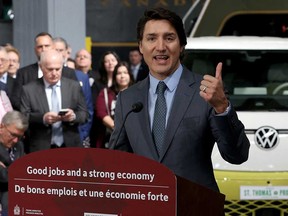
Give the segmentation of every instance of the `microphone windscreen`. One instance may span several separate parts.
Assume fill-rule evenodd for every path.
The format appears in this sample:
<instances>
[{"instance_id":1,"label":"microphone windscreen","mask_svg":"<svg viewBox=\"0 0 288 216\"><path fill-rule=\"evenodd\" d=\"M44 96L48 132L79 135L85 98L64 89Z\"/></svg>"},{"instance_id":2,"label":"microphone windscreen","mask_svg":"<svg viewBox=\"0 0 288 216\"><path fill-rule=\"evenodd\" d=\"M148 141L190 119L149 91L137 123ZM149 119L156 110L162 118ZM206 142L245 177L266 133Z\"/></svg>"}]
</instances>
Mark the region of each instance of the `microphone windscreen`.
<instances>
[{"instance_id":1,"label":"microphone windscreen","mask_svg":"<svg viewBox=\"0 0 288 216\"><path fill-rule=\"evenodd\" d=\"M132 106L132 111L136 113L140 112L143 108L143 104L141 102L137 102L138 103L134 103Z\"/></svg>"}]
</instances>

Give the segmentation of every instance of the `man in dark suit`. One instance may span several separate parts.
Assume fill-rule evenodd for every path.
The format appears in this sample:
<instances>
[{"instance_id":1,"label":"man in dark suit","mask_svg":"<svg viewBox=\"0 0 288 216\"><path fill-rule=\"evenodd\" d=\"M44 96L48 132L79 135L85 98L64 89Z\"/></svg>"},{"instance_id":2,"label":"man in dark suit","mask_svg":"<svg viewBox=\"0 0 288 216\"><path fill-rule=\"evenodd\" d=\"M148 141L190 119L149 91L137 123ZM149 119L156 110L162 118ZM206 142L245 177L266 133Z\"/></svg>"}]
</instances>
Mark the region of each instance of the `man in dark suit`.
<instances>
[{"instance_id":1,"label":"man in dark suit","mask_svg":"<svg viewBox=\"0 0 288 216\"><path fill-rule=\"evenodd\" d=\"M96 143L95 136L96 138L95 134L98 130L98 126L100 126L96 123L98 122L96 115L96 112L94 111L96 99L99 92L98 86L99 82L100 76L99 72L92 70L92 55L85 49L80 49L80 50L76 52L75 59L75 65L76 71L80 71L85 74L89 76L89 82L91 90L91 96L93 112L92 111L91 121L89 137L90 141L90 147L95 147Z\"/></svg>"},{"instance_id":2,"label":"man in dark suit","mask_svg":"<svg viewBox=\"0 0 288 216\"><path fill-rule=\"evenodd\" d=\"M22 141L21 143L21 138L24 134L25 131L28 127L28 119L24 115L17 111L11 111L5 114L0 125L0 202L2 206L2 216L8 216L8 169L11 164L20 157L24 155L24 149Z\"/></svg>"},{"instance_id":3,"label":"man in dark suit","mask_svg":"<svg viewBox=\"0 0 288 216\"><path fill-rule=\"evenodd\" d=\"M88 113L83 93L81 88L78 82L61 76L63 64L63 56L58 51L51 49L53 50L47 50L41 53L40 63L39 64L43 73L43 77L24 85L21 96L21 104L20 108L21 112L29 116L29 152L32 152L45 149L63 147L79 147L83 146L79 136L78 125L86 122L88 118ZM55 143L53 132L56 124L60 130L61 136L61 143ZM61 116L58 111L53 108L53 104L57 99L58 109L64 108L68 111ZM56 86L56 99L52 97L53 95L53 86Z\"/></svg>"},{"instance_id":4,"label":"man in dark suit","mask_svg":"<svg viewBox=\"0 0 288 216\"><path fill-rule=\"evenodd\" d=\"M0 90L4 90L9 98L10 99L12 95L15 82L15 80L11 77L9 76L7 71L9 66L9 57L7 52L5 48L1 46L0 49L0 86Z\"/></svg>"},{"instance_id":5,"label":"man in dark suit","mask_svg":"<svg viewBox=\"0 0 288 216\"><path fill-rule=\"evenodd\" d=\"M159 162L171 169L177 175L217 191L219 190L213 173L213 168L211 160L211 153L216 141L223 158L227 161L234 164L241 164L247 160L250 144L245 134L243 125L239 119L232 105L225 96L221 75L222 63L216 67L216 76L205 75L204 77L190 71L182 66L180 60L183 54L187 41L181 18L177 14L162 8L157 8L145 12L144 16L139 20L137 30L139 48L150 70L149 76L144 80L133 85L118 95L115 116L115 128L109 143L112 148L128 151L141 155ZM139 101L143 104L143 109L138 113L131 113L124 124L123 120L125 115L130 111L133 104ZM159 92L160 87L163 87L163 91ZM160 101L162 106L158 106ZM121 130L122 123L124 126Z\"/></svg>"},{"instance_id":6,"label":"man in dark suit","mask_svg":"<svg viewBox=\"0 0 288 216\"><path fill-rule=\"evenodd\" d=\"M14 86L14 90L12 96L10 99L14 109L20 110L20 102L22 86L30 82L42 77L43 73L40 68L38 62L37 62L30 65L20 68L17 73L16 81ZM53 44L53 39L51 35L49 33L45 32L40 32L35 38L35 44L34 49L36 56L38 60L39 61L41 53L46 50L54 49ZM73 69L67 67L63 67L62 76L65 77L75 80L78 80Z\"/></svg>"},{"instance_id":7,"label":"man in dark suit","mask_svg":"<svg viewBox=\"0 0 288 216\"><path fill-rule=\"evenodd\" d=\"M6 81L4 82L0 81L1 82L0 87L0 89L5 91L10 100L11 100L11 97L12 99L14 93L13 92L16 84L16 80L10 76L9 76L7 72L4 76L6 77Z\"/></svg>"},{"instance_id":8,"label":"man in dark suit","mask_svg":"<svg viewBox=\"0 0 288 216\"><path fill-rule=\"evenodd\" d=\"M148 66L144 63L142 59L143 59L142 55L139 50L139 49L136 48L129 51L129 58L130 68L134 78L135 83L136 82L140 81L144 79L148 76L149 72L149 70Z\"/></svg>"}]
</instances>

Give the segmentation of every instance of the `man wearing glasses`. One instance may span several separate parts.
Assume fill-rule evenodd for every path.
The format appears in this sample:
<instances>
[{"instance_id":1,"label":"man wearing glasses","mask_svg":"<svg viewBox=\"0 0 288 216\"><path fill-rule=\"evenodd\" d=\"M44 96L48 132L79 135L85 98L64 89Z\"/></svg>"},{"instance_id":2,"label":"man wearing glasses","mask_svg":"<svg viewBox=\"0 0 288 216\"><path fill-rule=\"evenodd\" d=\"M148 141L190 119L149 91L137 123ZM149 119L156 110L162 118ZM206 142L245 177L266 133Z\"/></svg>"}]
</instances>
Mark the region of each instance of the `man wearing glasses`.
<instances>
[{"instance_id":1,"label":"man wearing glasses","mask_svg":"<svg viewBox=\"0 0 288 216\"><path fill-rule=\"evenodd\" d=\"M26 116L17 111L10 111L5 114L0 125L0 202L2 209L2 216L8 216L8 169L11 164L17 159L24 155L24 148L21 139L28 127L28 120Z\"/></svg>"}]
</instances>

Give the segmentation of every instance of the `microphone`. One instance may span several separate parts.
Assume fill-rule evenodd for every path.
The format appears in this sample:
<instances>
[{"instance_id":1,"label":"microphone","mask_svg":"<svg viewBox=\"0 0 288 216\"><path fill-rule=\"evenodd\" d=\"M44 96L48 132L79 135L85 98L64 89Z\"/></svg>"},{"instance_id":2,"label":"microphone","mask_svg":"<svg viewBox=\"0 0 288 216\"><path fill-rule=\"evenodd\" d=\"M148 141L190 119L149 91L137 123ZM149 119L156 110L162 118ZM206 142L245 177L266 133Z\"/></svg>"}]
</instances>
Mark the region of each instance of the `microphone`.
<instances>
[{"instance_id":1,"label":"microphone","mask_svg":"<svg viewBox=\"0 0 288 216\"><path fill-rule=\"evenodd\" d=\"M132 105L132 110L127 113L126 116L130 113L129 112L131 113L131 111L136 113L140 112L143 108L143 104L140 102L138 102ZM125 119L126 121L127 116Z\"/></svg>"},{"instance_id":2,"label":"microphone","mask_svg":"<svg viewBox=\"0 0 288 216\"><path fill-rule=\"evenodd\" d=\"M137 102L132 105L132 109L127 112L127 114L125 116L119 132L116 139L115 140L111 146L110 149L114 149L117 144L118 141L120 137L120 135L122 131L127 118L129 115L129 114L133 112L136 113L140 112L143 108L143 106L142 102Z\"/></svg>"}]
</instances>

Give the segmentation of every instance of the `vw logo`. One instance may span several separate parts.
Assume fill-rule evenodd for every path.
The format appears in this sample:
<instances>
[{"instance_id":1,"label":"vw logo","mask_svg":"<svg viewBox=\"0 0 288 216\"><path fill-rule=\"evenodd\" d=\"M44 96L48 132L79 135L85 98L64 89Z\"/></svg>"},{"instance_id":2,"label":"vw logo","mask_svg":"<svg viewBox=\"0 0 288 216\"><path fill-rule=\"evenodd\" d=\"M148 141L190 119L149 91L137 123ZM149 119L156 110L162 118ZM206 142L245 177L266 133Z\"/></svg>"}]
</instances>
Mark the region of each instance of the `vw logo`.
<instances>
[{"instance_id":1,"label":"vw logo","mask_svg":"<svg viewBox=\"0 0 288 216\"><path fill-rule=\"evenodd\" d=\"M278 133L274 128L266 126L265 126L258 129L255 134L255 142L258 147L265 150L269 150L275 147L279 142L279 138Z\"/></svg>"}]
</instances>

